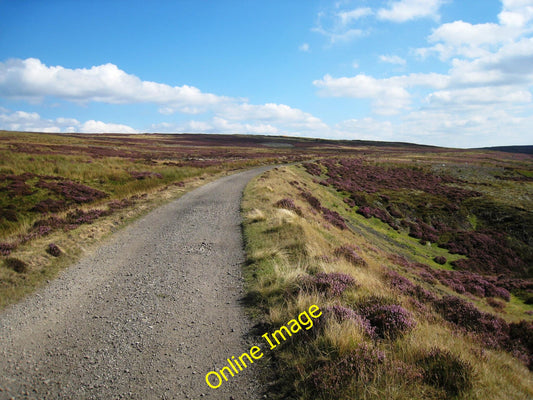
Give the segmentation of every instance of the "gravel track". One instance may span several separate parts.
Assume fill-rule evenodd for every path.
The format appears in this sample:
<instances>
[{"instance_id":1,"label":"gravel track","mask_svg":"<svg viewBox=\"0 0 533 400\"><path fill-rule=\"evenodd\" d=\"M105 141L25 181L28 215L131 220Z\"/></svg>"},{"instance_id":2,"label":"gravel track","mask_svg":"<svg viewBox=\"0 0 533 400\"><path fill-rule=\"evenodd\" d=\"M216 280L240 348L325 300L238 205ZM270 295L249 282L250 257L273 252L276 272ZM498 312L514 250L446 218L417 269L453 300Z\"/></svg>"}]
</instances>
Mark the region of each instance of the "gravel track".
<instances>
[{"instance_id":1,"label":"gravel track","mask_svg":"<svg viewBox=\"0 0 533 400\"><path fill-rule=\"evenodd\" d=\"M262 391L256 380L253 364L215 390L205 384L205 373L225 367L227 357L240 355L253 345L247 335L251 327L240 303L243 293L241 268L244 258L239 209L243 189L249 179L269 168L264 167L225 177L197 189L143 217L112 236L102 245L44 288L20 303L9 307L0 314L0 399L201 399L252 399L261 397Z\"/></svg>"}]
</instances>

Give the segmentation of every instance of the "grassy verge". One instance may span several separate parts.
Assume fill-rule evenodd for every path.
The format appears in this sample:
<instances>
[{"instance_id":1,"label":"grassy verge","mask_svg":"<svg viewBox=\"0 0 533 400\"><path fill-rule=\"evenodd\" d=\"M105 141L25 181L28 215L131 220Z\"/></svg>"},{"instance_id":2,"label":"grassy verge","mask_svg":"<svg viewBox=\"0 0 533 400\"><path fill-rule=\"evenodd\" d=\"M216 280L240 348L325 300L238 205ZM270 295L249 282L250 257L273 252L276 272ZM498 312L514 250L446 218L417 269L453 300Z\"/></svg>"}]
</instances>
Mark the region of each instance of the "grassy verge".
<instances>
[{"instance_id":1,"label":"grassy verge","mask_svg":"<svg viewBox=\"0 0 533 400\"><path fill-rule=\"evenodd\" d=\"M487 345L492 337L481 319L488 318L488 314L480 314L476 321L479 332L451 322L450 314L458 307L466 307L464 311L477 313L467 304L468 296L449 297L454 293L450 288L409 273L391 254L414 256L412 261L429 260L442 253L444 249L433 249L391 232L382 224L347 211L336 193L315 183L312 177L297 167L283 167L262 174L247 187L243 201L244 229L248 261L245 270L248 308L265 332L276 329L316 303L324 313L314 327L290 338L270 354L274 385L269 394L269 398L328 399L445 399L450 398L473 399L521 399L533 396L530 373L523 362L497 344ZM512 298L505 311L508 321L526 317L524 306ZM346 226L339 222L338 215L343 215Z\"/></svg>"},{"instance_id":2,"label":"grassy verge","mask_svg":"<svg viewBox=\"0 0 533 400\"><path fill-rule=\"evenodd\" d=\"M110 235L128 224L167 202L177 199L187 192L227 174L227 172L205 174L188 179L178 186L171 185L140 191L135 195L135 202L115 210L110 215L106 214L89 223L79 225L72 229L57 229L43 236L33 238L11 251L9 255L2 257L3 261L0 267L0 309L19 301L25 296L55 277L61 271L75 262L82 256L91 251ZM87 212L98 210L106 210L110 208L104 204L94 205L77 208ZM61 213L55 213L54 217L61 218L68 214L68 210ZM20 266L18 272L13 264ZM58 252L54 253L53 248L58 248Z\"/></svg>"},{"instance_id":3,"label":"grassy verge","mask_svg":"<svg viewBox=\"0 0 533 400\"><path fill-rule=\"evenodd\" d=\"M0 309L17 301L40 286L120 227L167 201L177 198L187 191L223 175L264 164L289 161L308 157L291 148L274 150L245 143L246 139L241 137L226 137L227 144L217 136L187 135L61 135L0 131Z\"/></svg>"}]
</instances>

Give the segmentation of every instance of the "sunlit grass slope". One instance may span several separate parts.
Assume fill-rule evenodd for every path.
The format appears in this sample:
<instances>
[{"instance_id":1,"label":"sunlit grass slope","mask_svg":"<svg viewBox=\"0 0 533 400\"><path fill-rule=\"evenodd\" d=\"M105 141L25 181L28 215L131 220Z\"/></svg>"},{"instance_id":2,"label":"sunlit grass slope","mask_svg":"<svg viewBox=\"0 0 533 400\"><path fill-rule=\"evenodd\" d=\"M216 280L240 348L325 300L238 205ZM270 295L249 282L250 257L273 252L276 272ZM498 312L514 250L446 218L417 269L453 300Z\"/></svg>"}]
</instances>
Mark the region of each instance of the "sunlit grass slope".
<instances>
[{"instance_id":1,"label":"sunlit grass slope","mask_svg":"<svg viewBox=\"0 0 533 400\"><path fill-rule=\"evenodd\" d=\"M439 280L441 273L453 272L450 262L467 258L409 236L405 229L396 230L377 218L358 214L345 200L347 194L320 183L319 174L309 174L302 166L279 167L259 176L247 187L243 202L244 229L248 261L245 267L248 308L259 324L259 334L277 329L312 304L317 304L323 312L318 324L303 334L295 335L269 354L270 369L265 379L274 383L269 390L269 398L292 399L524 399L533 397L533 380L527 366L531 352L531 306L513 296L509 299L475 296L468 292L459 293ZM402 163L415 162L401 156L396 159L383 155L383 161ZM438 256L447 258L444 266L434 260ZM430 165L436 159L420 157Z\"/></svg>"}]
</instances>

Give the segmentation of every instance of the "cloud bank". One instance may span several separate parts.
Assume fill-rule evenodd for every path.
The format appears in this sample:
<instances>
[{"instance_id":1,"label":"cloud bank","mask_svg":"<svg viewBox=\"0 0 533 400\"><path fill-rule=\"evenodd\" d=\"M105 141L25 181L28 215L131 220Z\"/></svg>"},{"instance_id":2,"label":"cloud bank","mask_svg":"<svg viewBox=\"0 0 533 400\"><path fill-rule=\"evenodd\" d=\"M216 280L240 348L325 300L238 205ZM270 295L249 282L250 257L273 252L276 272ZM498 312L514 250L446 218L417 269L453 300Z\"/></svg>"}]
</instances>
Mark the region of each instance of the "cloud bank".
<instances>
[{"instance_id":1,"label":"cloud bank","mask_svg":"<svg viewBox=\"0 0 533 400\"><path fill-rule=\"evenodd\" d=\"M3 97L10 99L21 99L36 103L56 99L83 104L92 102L112 104L156 104L161 115L171 115L176 113L189 114L214 114L210 122L190 122L189 127L204 131L218 131L241 133L249 132L262 133L317 131L326 127L322 121L310 114L283 104L268 103L261 105L250 104L244 99L234 98L206 93L195 87L187 85L175 86L143 80L120 69L115 64L106 64L89 68L71 69L60 66L47 66L37 59L13 59L0 63L0 92ZM131 132L131 128L124 125L111 125L96 121L89 121L81 125L74 124L71 130L101 132L108 129L118 132ZM10 122L16 115L3 115L3 125L9 127L25 126L32 127L29 115L19 116L27 122ZM49 121L39 120L45 131L67 129L56 120L55 126ZM180 129L188 125L173 124L173 129Z\"/></svg>"}]
</instances>

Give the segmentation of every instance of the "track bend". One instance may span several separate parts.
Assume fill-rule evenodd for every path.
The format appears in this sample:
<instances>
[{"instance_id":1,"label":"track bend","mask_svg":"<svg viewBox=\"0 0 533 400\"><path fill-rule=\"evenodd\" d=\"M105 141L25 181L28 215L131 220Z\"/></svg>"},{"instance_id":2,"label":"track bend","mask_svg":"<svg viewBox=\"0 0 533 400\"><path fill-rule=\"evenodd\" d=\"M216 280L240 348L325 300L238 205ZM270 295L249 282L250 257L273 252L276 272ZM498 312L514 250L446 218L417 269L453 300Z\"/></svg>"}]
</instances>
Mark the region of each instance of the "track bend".
<instances>
[{"instance_id":1,"label":"track bend","mask_svg":"<svg viewBox=\"0 0 533 400\"><path fill-rule=\"evenodd\" d=\"M252 399L261 397L261 390L254 378L254 368L247 368L215 390L208 387L205 381L205 373L226 366L226 359L248 350L252 345L246 337L251 325L239 302L243 294L241 268L244 258L240 221L240 201L245 184L254 176L269 168L265 167L235 174L205 185L154 211L113 235L100 247L67 270L43 289L0 314L0 399L201 399Z\"/></svg>"}]
</instances>

